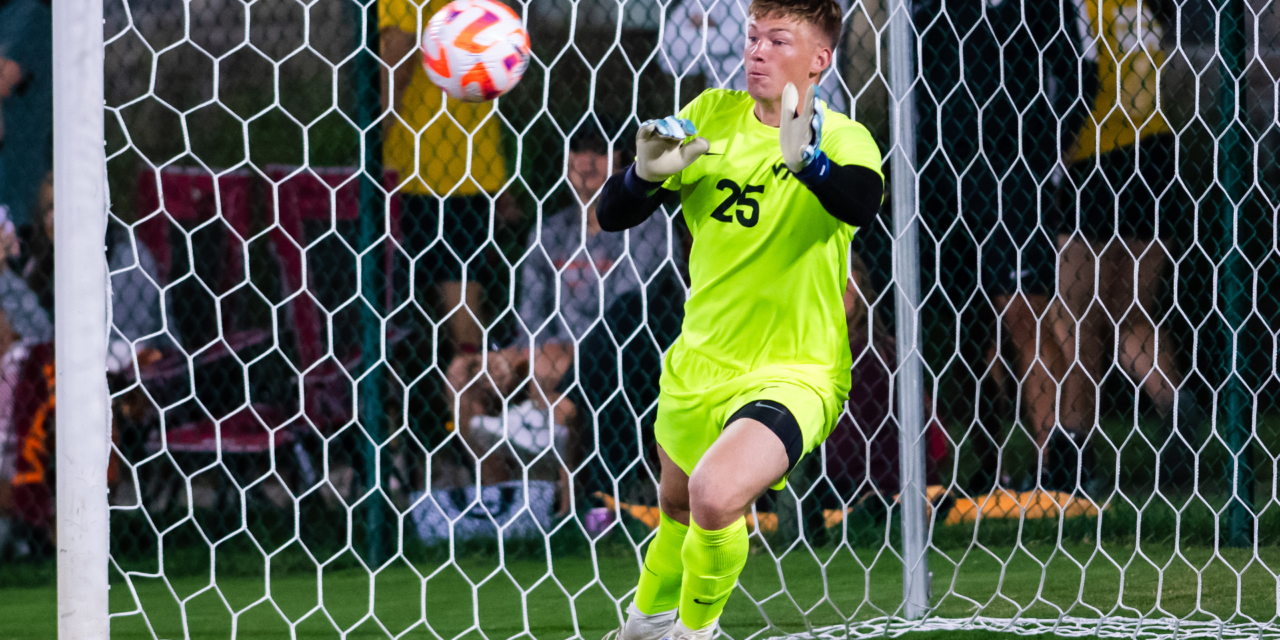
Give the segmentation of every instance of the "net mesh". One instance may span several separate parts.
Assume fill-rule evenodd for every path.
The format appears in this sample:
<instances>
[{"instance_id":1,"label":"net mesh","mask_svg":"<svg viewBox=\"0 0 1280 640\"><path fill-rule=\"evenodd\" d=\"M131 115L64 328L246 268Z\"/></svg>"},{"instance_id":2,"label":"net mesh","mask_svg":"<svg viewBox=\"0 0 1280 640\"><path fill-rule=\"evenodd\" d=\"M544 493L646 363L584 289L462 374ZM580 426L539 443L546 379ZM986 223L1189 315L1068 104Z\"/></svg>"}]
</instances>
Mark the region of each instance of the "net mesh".
<instances>
[{"instance_id":1,"label":"net mesh","mask_svg":"<svg viewBox=\"0 0 1280 640\"><path fill-rule=\"evenodd\" d=\"M744 89L742 0L602 1L533 0L512 6L526 21L535 55L521 84L493 104L447 103L425 77L414 42L442 1L108 0L105 7L113 435L110 505L112 632L121 637L598 637L619 624L658 516L653 431L662 354L679 334L691 241L676 200L627 234L596 233L592 204L605 177L629 163L637 123L673 113L707 87ZM829 440L792 473L788 489L763 495L752 510L751 558L721 624L730 637L843 637L962 627L1070 635L1276 637L1280 588L1278 282L1280 12L1275 2L924 0L912 4L917 203L884 202L885 216L855 236L846 305L854 367L849 405ZM15 405L5 458L14 481L0 576L26 581L52 558L52 346L28 338L0 364ZM901 312L920 316L926 429L913 446L926 457L930 602L924 620L903 619L894 322ZM844 32L820 97L867 126L889 159L888 5L845 0ZM908 205L919 218L921 307L894 309L891 209ZM35 262L27 280L51 313L51 273Z\"/></svg>"}]
</instances>

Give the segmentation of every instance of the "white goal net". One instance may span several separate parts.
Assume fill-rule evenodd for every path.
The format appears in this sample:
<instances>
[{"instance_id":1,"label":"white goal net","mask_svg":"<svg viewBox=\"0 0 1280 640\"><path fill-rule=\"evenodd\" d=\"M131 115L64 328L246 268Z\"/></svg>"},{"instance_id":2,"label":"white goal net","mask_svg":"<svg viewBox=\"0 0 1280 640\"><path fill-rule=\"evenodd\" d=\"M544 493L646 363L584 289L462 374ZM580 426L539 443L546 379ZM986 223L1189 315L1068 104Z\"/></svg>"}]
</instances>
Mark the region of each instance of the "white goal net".
<instances>
[{"instance_id":1,"label":"white goal net","mask_svg":"<svg viewBox=\"0 0 1280 640\"><path fill-rule=\"evenodd\" d=\"M441 0L105 0L106 157L110 205L106 242L111 281L110 617L113 637L597 638L618 625L658 518L653 424L662 354L680 332L690 240L676 201L628 234L599 233L593 200L608 174L627 165L637 123L673 113L707 87L746 88L740 64L746 0L532 0L508 4L525 20L535 53L523 81L508 95L480 106L445 102L424 75L415 42ZM1280 637L1280 457L1280 245L1280 7L1272 0L843 0L846 26L820 98L866 125L884 151L887 195L880 222L857 232L846 304L854 366L850 403L829 441L794 471L788 489L763 495L751 513L751 558L720 624L728 637L843 637L967 627L1065 635ZM47 491L30 467L35 417L16 411L13 419L14 525L0 565L40 562L51 538ZM20 375L39 375L53 351L34 345Z\"/></svg>"}]
</instances>

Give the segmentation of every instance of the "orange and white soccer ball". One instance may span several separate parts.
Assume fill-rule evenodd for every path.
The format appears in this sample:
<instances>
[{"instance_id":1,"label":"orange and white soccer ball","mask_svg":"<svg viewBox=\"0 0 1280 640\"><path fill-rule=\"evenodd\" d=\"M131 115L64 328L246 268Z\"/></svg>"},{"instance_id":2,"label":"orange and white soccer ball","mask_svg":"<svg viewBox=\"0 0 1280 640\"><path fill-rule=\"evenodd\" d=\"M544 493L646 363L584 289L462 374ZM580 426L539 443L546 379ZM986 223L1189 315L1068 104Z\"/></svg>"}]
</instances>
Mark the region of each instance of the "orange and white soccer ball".
<instances>
[{"instance_id":1,"label":"orange and white soccer ball","mask_svg":"<svg viewBox=\"0 0 1280 640\"><path fill-rule=\"evenodd\" d=\"M433 15L424 30L421 44L424 68L430 80L454 98L468 102L479 102L491 100L511 90L519 81L527 67L530 56L529 38L518 15L505 5L492 0L455 0Z\"/></svg>"}]
</instances>

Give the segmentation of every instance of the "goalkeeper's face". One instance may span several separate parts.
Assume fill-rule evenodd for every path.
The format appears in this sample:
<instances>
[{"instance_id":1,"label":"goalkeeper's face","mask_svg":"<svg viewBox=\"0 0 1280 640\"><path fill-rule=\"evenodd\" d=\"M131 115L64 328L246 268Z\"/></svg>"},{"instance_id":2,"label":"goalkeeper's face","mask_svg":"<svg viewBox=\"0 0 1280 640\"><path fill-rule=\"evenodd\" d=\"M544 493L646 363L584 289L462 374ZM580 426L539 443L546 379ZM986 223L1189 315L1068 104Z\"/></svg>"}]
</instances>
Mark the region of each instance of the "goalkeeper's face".
<instances>
[{"instance_id":1,"label":"goalkeeper's face","mask_svg":"<svg viewBox=\"0 0 1280 640\"><path fill-rule=\"evenodd\" d=\"M788 83L794 83L802 95L831 63L832 52L827 40L815 25L789 16L753 16L748 19L746 46L744 60L748 93L758 102L771 103L780 100L783 90Z\"/></svg>"}]
</instances>

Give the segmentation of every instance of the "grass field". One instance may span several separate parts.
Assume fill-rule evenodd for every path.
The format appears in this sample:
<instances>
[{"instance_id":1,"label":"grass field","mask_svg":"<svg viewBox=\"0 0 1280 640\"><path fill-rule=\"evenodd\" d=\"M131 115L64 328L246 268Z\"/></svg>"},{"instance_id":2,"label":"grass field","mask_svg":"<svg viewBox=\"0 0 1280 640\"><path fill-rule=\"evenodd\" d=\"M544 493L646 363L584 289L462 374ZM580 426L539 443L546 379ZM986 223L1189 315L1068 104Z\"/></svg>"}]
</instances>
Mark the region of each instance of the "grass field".
<instances>
[{"instance_id":1,"label":"grass field","mask_svg":"<svg viewBox=\"0 0 1280 640\"><path fill-rule=\"evenodd\" d=\"M113 560L136 577L112 576L112 638L429 638L477 640L599 638L618 624L616 602L625 604L639 574L633 543L649 532L634 520L595 541L566 526L548 539L552 559L537 560L540 547L510 550L502 562L496 545L457 549L458 562L444 563L441 549L411 548L412 536L403 536L406 556L370 576L346 547L345 515L301 510L295 532L292 511L280 513L249 503L249 532L223 537L242 521L213 511L157 515L157 526L170 529L162 541L149 533L138 512L113 512ZM1098 518L987 520L978 525L936 527L932 532L933 603L937 617L1043 618L1112 616L1205 620L1249 617L1266 622L1280 618L1280 511L1263 509L1256 524L1258 551L1212 548L1224 543L1223 496L1210 492L1193 496L1175 492L1153 499L1149 485L1137 484ZM740 591L730 599L722 625L735 638L776 636L892 614L900 602L902 567L892 550L899 546L897 527L862 512L844 520L843 547L831 541L812 550L800 544L784 554L785 542L774 536L767 547L755 539ZM53 638L56 634L56 593L49 564L0 566L0 640ZM912 632L912 639L974 640L996 636L996 631ZM1125 448L1119 466L1128 481L1152 467L1151 460ZM1258 473L1258 499L1272 500L1270 475ZM298 541L329 562L319 571ZM156 573L162 551L167 580L135 576ZM205 536L219 540L212 567ZM268 575L258 544L274 553ZM1268 438L1280 437L1280 420L1269 421Z\"/></svg>"},{"instance_id":2,"label":"grass field","mask_svg":"<svg viewBox=\"0 0 1280 640\"><path fill-rule=\"evenodd\" d=\"M552 562L476 560L431 567L391 564L372 578L359 568L282 577L220 576L214 589L208 578L134 579L135 598L124 580L112 584L111 612L132 614L112 619L112 638L289 638L292 620L299 638L378 638L404 634L408 638L482 638L508 638L528 634L538 638L599 637L618 624L610 598L622 598L638 577L634 557L598 556L599 580L589 557L556 558ZM1022 617L1095 616L1098 610L1121 616L1231 617L1239 601L1241 613L1266 621L1276 616L1277 580L1266 567L1280 567L1280 551L1268 550L1250 564L1251 552L1184 550L1179 559L1170 547L1103 547L1115 563L1102 558L1096 545L1071 545L1055 554L1052 545L992 548L985 551L931 556L936 614L943 617L1010 616L1023 606ZM779 570L769 554L761 550L752 555L741 582L775 627L764 635L801 632L807 622L819 626L877 617L896 607L901 595L901 566L891 554L827 552L820 558L808 553L788 553ZM0 638L53 638L55 627L55 589L0 589ZM740 638L768 627L760 611L740 592L732 598L722 622L727 632ZM990 636L992 632L975 631L946 638ZM1089 563L1083 572L1076 563Z\"/></svg>"}]
</instances>

